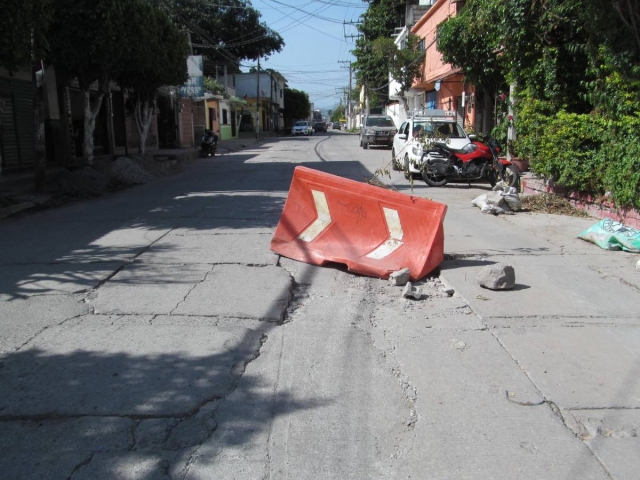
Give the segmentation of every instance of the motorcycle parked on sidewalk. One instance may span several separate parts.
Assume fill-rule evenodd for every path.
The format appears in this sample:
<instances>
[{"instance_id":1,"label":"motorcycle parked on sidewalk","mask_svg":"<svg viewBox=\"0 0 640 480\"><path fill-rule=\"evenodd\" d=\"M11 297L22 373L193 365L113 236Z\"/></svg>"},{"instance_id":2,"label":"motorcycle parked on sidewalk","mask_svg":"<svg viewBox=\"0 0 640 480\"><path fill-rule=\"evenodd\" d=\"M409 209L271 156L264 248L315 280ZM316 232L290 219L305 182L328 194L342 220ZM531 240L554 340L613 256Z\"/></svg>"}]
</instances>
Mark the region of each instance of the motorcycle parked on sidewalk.
<instances>
[{"instance_id":1,"label":"motorcycle parked on sidewalk","mask_svg":"<svg viewBox=\"0 0 640 480\"><path fill-rule=\"evenodd\" d=\"M218 136L212 130L206 129L201 139L200 152L201 157L215 156L218 140Z\"/></svg>"},{"instance_id":2,"label":"motorcycle parked on sidewalk","mask_svg":"<svg viewBox=\"0 0 640 480\"><path fill-rule=\"evenodd\" d=\"M439 143L434 143L429 149L424 152L422 159L422 177L426 184L433 187L443 186L450 182L488 181L492 187L500 180L513 187L517 187L519 182L519 174L515 166L507 159L497 157L502 149L495 139L490 137L483 137L481 142L472 137L472 142L459 149L455 149Z\"/></svg>"}]
</instances>

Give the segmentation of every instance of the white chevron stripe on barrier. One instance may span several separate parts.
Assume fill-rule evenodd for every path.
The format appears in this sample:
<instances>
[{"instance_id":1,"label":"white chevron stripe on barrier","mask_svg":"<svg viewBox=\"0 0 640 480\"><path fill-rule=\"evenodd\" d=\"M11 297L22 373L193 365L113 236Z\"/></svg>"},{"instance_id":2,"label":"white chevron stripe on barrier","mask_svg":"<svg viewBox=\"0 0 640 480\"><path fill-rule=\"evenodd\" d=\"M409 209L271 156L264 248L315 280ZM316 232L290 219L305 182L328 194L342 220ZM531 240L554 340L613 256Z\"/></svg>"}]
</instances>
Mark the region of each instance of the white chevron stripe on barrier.
<instances>
[{"instance_id":1,"label":"white chevron stripe on barrier","mask_svg":"<svg viewBox=\"0 0 640 480\"><path fill-rule=\"evenodd\" d=\"M399 211L383 207L384 214L389 232L389 238L382 244L366 255L366 257L379 260L388 256L403 245L403 235L404 235L401 223L398 212Z\"/></svg>"},{"instance_id":2,"label":"white chevron stripe on barrier","mask_svg":"<svg viewBox=\"0 0 640 480\"><path fill-rule=\"evenodd\" d=\"M299 239L306 242L311 242L317 238L331 223L332 221L326 197L324 193L319 191L311 190L317 213L317 219L298 236Z\"/></svg>"}]
</instances>

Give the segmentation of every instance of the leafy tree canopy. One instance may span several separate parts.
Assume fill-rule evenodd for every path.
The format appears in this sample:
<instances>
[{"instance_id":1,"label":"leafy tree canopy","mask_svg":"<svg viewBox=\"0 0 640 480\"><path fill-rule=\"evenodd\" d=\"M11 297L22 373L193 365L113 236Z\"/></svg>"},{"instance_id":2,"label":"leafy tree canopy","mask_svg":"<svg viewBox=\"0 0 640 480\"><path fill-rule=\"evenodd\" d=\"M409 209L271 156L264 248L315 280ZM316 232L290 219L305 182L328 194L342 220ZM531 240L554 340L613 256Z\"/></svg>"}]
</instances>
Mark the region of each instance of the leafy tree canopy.
<instances>
[{"instance_id":1,"label":"leafy tree canopy","mask_svg":"<svg viewBox=\"0 0 640 480\"><path fill-rule=\"evenodd\" d=\"M388 97L388 64L374 52L373 45L374 41L379 38L390 38L395 28L403 25L406 3L408 2L401 0L372 0L366 12L361 15L361 23L358 27L361 37L356 40L356 47L352 52L356 59L354 66L356 70L356 78L359 84L364 84L370 92L370 104L382 104Z\"/></svg>"},{"instance_id":2,"label":"leafy tree canopy","mask_svg":"<svg viewBox=\"0 0 640 480\"><path fill-rule=\"evenodd\" d=\"M133 90L135 95L143 101L153 101L159 88L166 85L181 85L188 79L186 61L189 52L187 39L183 32L179 30L165 12L145 0L126 0L125 22L128 26L125 39L127 47L123 52L123 60L114 78L124 87Z\"/></svg>"},{"instance_id":3,"label":"leafy tree canopy","mask_svg":"<svg viewBox=\"0 0 640 480\"><path fill-rule=\"evenodd\" d=\"M297 120L308 118L311 112L311 106L307 92L289 88L284 88L284 116L287 121L290 122Z\"/></svg>"},{"instance_id":4,"label":"leafy tree canopy","mask_svg":"<svg viewBox=\"0 0 640 480\"><path fill-rule=\"evenodd\" d=\"M204 80L204 86L205 90L215 95L220 95L228 98L229 96L224 86L214 78L205 75Z\"/></svg>"},{"instance_id":5,"label":"leafy tree canopy","mask_svg":"<svg viewBox=\"0 0 640 480\"><path fill-rule=\"evenodd\" d=\"M24 68L30 67L35 59L41 58L47 47L46 30L52 14L50 0L8 0L3 7L0 17L0 66L4 67L11 72Z\"/></svg>"},{"instance_id":6,"label":"leafy tree canopy","mask_svg":"<svg viewBox=\"0 0 640 480\"><path fill-rule=\"evenodd\" d=\"M504 75L500 63L501 37L499 26L495 23L494 18L499 18L498 2L471 0L465 7L459 15L450 19L439 26L437 47L443 56L443 61L462 69L467 80L471 83L492 90L504 81Z\"/></svg>"},{"instance_id":7,"label":"leafy tree canopy","mask_svg":"<svg viewBox=\"0 0 640 480\"><path fill-rule=\"evenodd\" d=\"M71 77L77 77L83 90L87 90L93 82L100 80L103 85L111 78L121 65L126 48L123 48L123 39L127 38L126 6L129 0L56 0L54 18L49 30L50 61L58 67L67 71Z\"/></svg>"},{"instance_id":8,"label":"leafy tree canopy","mask_svg":"<svg viewBox=\"0 0 640 480\"><path fill-rule=\"evenodd\" d=\"M577 112L586 111L598 104L597 91L606 89L605 79L611 71L616 71L630 80L638 77L640 65L640 25L633 21L640 18L640 3L634 2L591 0L469 0L462 12L439 27L438 48L446 62L462 69L469 81L490 90L505 81L516 82L535 96Z\"/></svg>"},{"instance_id":9,"label":"leafy tree canopy","mask_svg":"<svg viewBox=\"0 0 640 480\"><path fill-rule=\"evenodd\" d=\"M154 0L164 6L173 17L176 24L182 25L191 32L194 54L201 54L212 60L228 61L230 55L239 59L255 60L260 57L265 57L280 51L284 45L284 41L279 34L260 21L261 17L260 12L253 8L249 0L178 0L174 1L164 0ZM212 45L216 47L222 47L222 49L212 48Z\"/></svg>"},{"instance_id":10,"label":"leafy tree canopy","mask_svg":"<svg viewBox=\"0 0 640 480\"><path fill-rule=\"evenodd\" d=\"M504 80L517 85L514 125L518 135L514 145L518 153L530 159L532 169L566 188L598 195L609 194L617 205L640 207L640 155L640 2L623 0L469 0L460 14L440 26L438 47L446 61L461 69L471 82L489 88Z\"/></svg>"},{"instance_id":11,"label":"leafy tree canopy","mask_svg":"<svg viewBox=\"0 0 640 480\"><path fill-rule=\"evenodd\" d=\"M385 38L381 37L375 40L372 45L374 53L381 62L386 65L390 76L400 84L400 90L402 95L410 88L414 80L421 72L424 62L425 56L424 52L418 49L420 39L417 35L410 33L407 38L406 44L399 49L392 38Z\"/></svg>"},{"instance_id":12,"label":"leafy tree canopy","mask_svg":"<svg viewBox=\"0 0 640 480\"><path fill-rule=\"evenodd\" d=\"M342 119L345 118L345 107L341 104L340 103L330 114L330 120L333 122L339 122L341 118Z\"/></svg>"}]
</instances>

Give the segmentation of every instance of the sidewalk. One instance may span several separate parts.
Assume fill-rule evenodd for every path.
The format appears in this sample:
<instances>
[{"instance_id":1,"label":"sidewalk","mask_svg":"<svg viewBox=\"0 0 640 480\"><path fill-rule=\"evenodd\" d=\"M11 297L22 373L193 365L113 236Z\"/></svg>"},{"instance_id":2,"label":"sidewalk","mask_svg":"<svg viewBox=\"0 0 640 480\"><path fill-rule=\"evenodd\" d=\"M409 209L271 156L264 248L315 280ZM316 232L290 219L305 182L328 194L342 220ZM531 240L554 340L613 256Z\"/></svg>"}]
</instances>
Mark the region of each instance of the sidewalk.
<instances>
[{"instance_id":1,"label":"sidewalk","mask_svg":"<svg viewBox=\"0 0 640 480\"><path fill-rule=\"evenodd\" d=\"M34 190L33 170L29 169L20 172L3 171L0 177L0 219L4 218L29 209L45 204L51 200L54 195L46 192L40 193ZM178 148L154 149L146 152L145 157L154 159L166 169L172 168L183 162L199 158L199 147L194 147ZM238 151L257 143L281 136L276 133L264 132L260 138L256 140L254 132L240 132L238 137L218 142L217 155L222 155ZM94 169L106 174L111 163L116 157L109 155L94 158ZM48 165L48 174L53 175L65 169L52 165ZM137 156L137 149L130 149L129 156Z\"/></svg>"}]
</instances>

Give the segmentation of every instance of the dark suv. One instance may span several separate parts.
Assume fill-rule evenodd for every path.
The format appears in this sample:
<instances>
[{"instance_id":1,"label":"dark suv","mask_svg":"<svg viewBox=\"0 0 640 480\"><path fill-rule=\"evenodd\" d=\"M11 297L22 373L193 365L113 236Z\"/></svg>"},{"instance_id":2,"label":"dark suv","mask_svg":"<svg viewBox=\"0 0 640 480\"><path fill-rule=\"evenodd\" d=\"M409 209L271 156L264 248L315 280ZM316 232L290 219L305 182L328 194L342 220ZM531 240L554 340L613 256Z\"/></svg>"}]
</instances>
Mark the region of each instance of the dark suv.
<instances>
[{"instance_id":1,"label":"dark suv","mask_svg":"<svg viewBox=\"0 0 640 480\"><path fill-rule=\"evenodd\" d=\"M393 145L393 140L394 136L397 132L393 119L389 116L385 115L368 115L365 119L360 132L360 145L363 149L367 149L369 144L378 145L384 145L390 147Z\"/></svg>"},{"instance_id":2,"label":"dark suv","mask_svg":"<svg viewBox=\"0 0 640 480\"><path fill-rule=\"evenodd\" d=\"M325 123L321 121L319 122L315 122L313 125L314 130L317 132L327 132L327 127Z\"/></svg>"}]
</instances>

